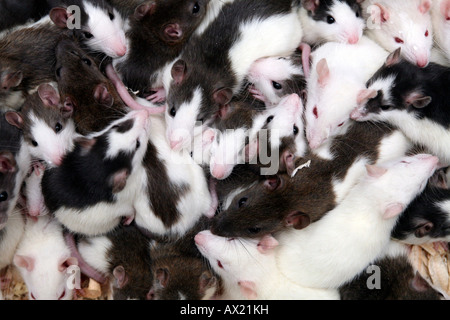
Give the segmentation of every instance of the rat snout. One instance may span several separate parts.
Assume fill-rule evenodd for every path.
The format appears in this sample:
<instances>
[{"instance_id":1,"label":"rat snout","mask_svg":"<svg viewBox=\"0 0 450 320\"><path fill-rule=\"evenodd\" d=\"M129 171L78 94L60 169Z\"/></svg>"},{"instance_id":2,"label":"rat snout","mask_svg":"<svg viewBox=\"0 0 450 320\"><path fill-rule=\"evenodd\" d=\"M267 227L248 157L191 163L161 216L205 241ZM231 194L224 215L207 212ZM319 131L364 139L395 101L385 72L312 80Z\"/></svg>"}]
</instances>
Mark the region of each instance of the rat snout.
<instances>
[{"instance_id":1,"label":"rat snout","mask_svg":"<svg viewBox=\"0 0 450 320\"><path fill-rule=\"evenodd\" d=\"M360 38L359 34L357 33L354 33L350 34L347 38L347 42L350 44L357 44L359 42Z\"/></svg>"},{"instance_id":2,"label":"rat snout","mask_svg":"<svg viewBox=\"0 0 450 320\"><path fill-rule=\"evenodd\" d=\"M367 117L367 111L365 107L357 107L351 112L350 117L351 119L357 121L362 121L362 120L366 115Z\"/></svg>"},{"instance_id":3,"label":"rat snout","mask_svg":"<svg viewBox=\"0 0 450 320\"><path fill-rule=\"evenodd\" d=\"M213 177L219 180L223 180L224 179L228 176L230 171L229 166L220 164L213 164L211 167L211 173Z\"/></svg>"},{"instance_id":4,"label":"rat snout","mask_svg":"<svg viewBox=\"0 0 450 320\"><path fill-rule=\"evenodd\" d=\"M166 26L164 30L164 34L170 39L175 41L181 39L183 35L182 29L181 28L179 24L175 23L174 23Z\"/></svg>"}]
</instances>

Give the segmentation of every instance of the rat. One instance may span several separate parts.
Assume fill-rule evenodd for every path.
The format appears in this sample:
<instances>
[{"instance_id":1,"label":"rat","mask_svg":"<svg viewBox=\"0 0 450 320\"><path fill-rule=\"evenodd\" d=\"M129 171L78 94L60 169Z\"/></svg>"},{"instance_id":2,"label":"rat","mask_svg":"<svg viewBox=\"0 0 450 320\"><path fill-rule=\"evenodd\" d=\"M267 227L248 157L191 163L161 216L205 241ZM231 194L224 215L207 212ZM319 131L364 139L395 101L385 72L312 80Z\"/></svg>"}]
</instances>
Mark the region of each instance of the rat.
<instances>
[{"instance_id":1,"label":"rat","mask_svg":"<svg viewBox=\"0 0 450 320\"><path fill-rule=\"evenodd\" d=\"M432 0L415 0L411 1L405 6L403 2L397 1L373 0L365 0L362 4L364 18L367 22L366 35L377 42L389 52L393 52L398 48L402 48L402 54L404 58L422 68L427 66L430 60L431 51L433 44L433 29L430 12Z\"/></svg>"},{"instance_id":2,"label":"rat","mask_svg":"<svg viewBox=\"0 0 450 320\"><path fill-rule=\"evenodd\" d=\"M85 51L81 49L77 42L69 38L63 38L58 43L56 49L56 77L61 100L65 107L73 109L72 119L75 123L77 132L82 135L86 135L103 130L112 122L121 118L131 110L122 100L112 81L101 72L98 61L89 56ZM83 78L83 82L78 80Z\"/></svg>"},{"instance_id":3,"label":"rat","mask_svg":"<svg viewBox=\"0 0 450 320\"><path fill-rule=\"evenodd\" d=\"M82 261L81 272L101 283L105 283L109 281L113 300L123 300L132 299L145 300L153 282L153 275L151 269L153 261L153 257L151 256L152 240L147 239L138 229L134 224L127 226L121 225L104 235L95 237L77 236L71 244L71 250L75 251Z\"/></svg>"},{"instance_id":4,"label":"rat","mask_svg":"<svg viewBox=\"0 0 450 320\"><path fill-rule=\"evenodd\" d=\"M439 54L443 55L443 64L450 66L450 0L436 0L432 2L431 14L433 26L434 40L434 48Z\"/></svg>"},{"instance_id":5,"label":"rat","mask_svg":"<svg viewBox=\"0 0 450 320\"><path fill-rule=\"evenodd\" d=\"M191 0L187 1L148 1L136 6L134 14L130 15L128 21L129 27L126 34L129 50L125 57L114 59L113 64L125 85L133 91L138 91L137 95L156 103L165 101L165 91L162 80L165 67L180 55L181 51L205 16L207 11L207 6L210 0Z\"/></svg>"},{"instance_id":6,"label":"rat","mask_svg":"<svg viewBox=\"0 0 450 320\"><path fill-rule=\"evenodd\" d=\"M221 276L223 287L223 293L217 298L223 300L321 300L339 300L339 293L334 289L318 289L303 287L291 282L278 271L277 263L274 251L278 244L276 239L268 235L261 239L227 238L214 235L207 229L198 233L194 239L196 244L200 251L208 261L214 271Z\"/></svg>"},{"instance_id":7,"label":"rat","mask_svg":"<svg viewBox=\"0 0 450 320\"><path fill-rule=\"evenodd\" d=\"M144 110L130 112L123 118L111 123L105 130L88 136L76 139L74 149L65 156L60 166L46 170L41 183L46 206L51 214L67 228L73 232L88 235L100 235L112 230L121 222L122 217L127 217L126 223L130 223L134 215L134 198L140 186L138 182L144 173L141 164L146 153L150 120L148 112Z\"/></svg>"},{"instance_id":8,"label":"rat","mask_svg":"<svg viewBox=\"0 0 450 320\"><path fill-rule=\"evenodd\" d=\"M125 21L117 10L107 1L103 0L99 1L91 0L49 0L51 7L49 14L51 21L61 30L67 30L71 32L88 48L90 53L95 54L101 53L111 58L116 58L124 56L127 52L127 46L125 36Z\"/></svg>"},{"instance_id":9,"label":"rat","mask_svg":"<svg viewBox=\"0 0 450 320\"><path fill-rule=\"evenodd\" d=\"M401 157L395 160L383 162L382 164L366 166L366 172L342 202L319 221L302 230L293 229L279 233L276 238L279 242L279 249L276 254L281 273L298 284L315 288L338 288L360 274L371 262L383 257L390 244L392 231L395 226L399 216L414 198L423 191L428 180L437 168L439 159L429 154L418 154L413 156Z\"/></svg>"},{"instance_id":10,"label":"rat","mask_svg":"<svg viewBox=\"0 0 450 320\"><path fill-rule=\"evenodd\" d=\"M300 16L305 35L303 41L313 46L321 45L326 42L335 42L353 44L358 43L366 27L362 12L361 4L364 0L304 0L302 3L302 8L300 12Z\"/></svg>"},{"instance_id":11,"label":"rat","mask_svg":"<svg viewBox=\"0 0 450 320\"><path fill-rule=\"evenodd\" d=\"M305 111L305 123L308 142L311 149L317 149L328 140L345 132L352 123L350 119L350 114L365 93L365 84L384 63L389 53L375 42L365 36L356 44L352 45L343 43L331 42L326 43L316 49L311 53L312 61L310 76L307 82L307 90L308 96Z\"/></svg>"},{"instance_id":12,"label":"rat","mask_svg":"<svg viewBox=\"0 0 450 320\"><path fill-rule=\"evenodd\" d=\"M442 241L450 242L450 228L449 209L448 205L450 197L450 189L435 186L429 183L423 192L411 202L399 219L398 223L392 233L392 237L404 243L415 245L421 245L426 243Z\"/></svg>"},{"instance_id":13,"label":"rat","mask_svg":"<svg viewBox=\"0 0 450 320\"><path fill-rule=\"evenodd\" d=\"M331 148L332 158L324 158L310 152L302 157L295 157L293 153L288 151L281 154L279 173L275 175L263 176L241 187L236 187L236 191L228 191L226 199L220 199L223 204L221 212L214 217L210 228L213 234L228 237L259 237L289 228L302 229L319 220L338 205L346 196L365 171L365 165L380 163L404 155L408 149L403 147L403 135L391 126L365 123L363 127L356 123L346 134L335 138Z\"/></svg>"},{"instance_id":14,"label":"rat","mask_svg":"<svg viewBox=\"0 0 450 320\"><path fill-rule=\"evenodd\" d=\"M137 7L147 1L148 0L131 0L133 1L127 0L109 0L108 2L121 14L123 19L125 20L129 18L135 11Z\"/></svg>"},{"instance_id":15,"label":"rat","mask_svg":"<svg viewBox=\"0 0 450 320\"><path fill-rule=\"evenodd\" d=\"M72 119L73 107L61 104L59 93L56 88L50 83L38 85L37 92L29 96L19 111L9 111L5 113L6 120L11 124L22 130L25 142L34 161L44 160L48 166L56 166L60 165L65 154L73 148L73 141L77 136L75 129L75 124Z\"/></svg>"},{"instance_id":16,"label":"rat","mask_svg":"<svg viewBox=\"0 0 450 320\"><path fill-rule=\"evenodd\" d=\"M18 246L13 260L15 265L18 269L28 289L30 300L71 300L73 296L73 288L68 287L69 277L69 272L67 272L69 267L77 266L77 260L72 256L68 246L66 244L63 235L63 226L49 215L40 217L36 220L28 218L26 222L25 231L23 237Z\"/></svg>"},{"instance_id":17,"label":"rat","mask_svg":"<svg viewBox=\"0 0 450 320\"><path fill-rule=\"evenodd\" d=\"M423 146L432 153L437 155L443 164L450 162L450 154L447 150L447 142L450 136L447 129L450 122L446 110L448 93L447 89L450 79L449 67L431 63L425 68L420 68L401 57L401 48L390 54L385 63L367 83L367 88L373 92L372 96L365 100L351 112L351 118L357 121L380 121L387 122L398 127L412 142Z\"/></svg>"},{"instance_id":18,"label":"rat","mask_svg":"<svg viewBox=\"0 0 450 320\"><path fill-rule=\"evenodd\" d=\"M261 58L271 56L290 56L300 44L303 33L298 16L299 1L284 0L275 2L271 1L256 1L236 0L224 5L216 19L199 35L192 36L180 55L179 59L173 63L170 71L172 78L168 88L166 120L168 125L167 136L173 149L180 150L191 144L196 124L208 126L218 114L242 88L245 83L245 78L252 63Z\"/></svg>"}]
</instances>

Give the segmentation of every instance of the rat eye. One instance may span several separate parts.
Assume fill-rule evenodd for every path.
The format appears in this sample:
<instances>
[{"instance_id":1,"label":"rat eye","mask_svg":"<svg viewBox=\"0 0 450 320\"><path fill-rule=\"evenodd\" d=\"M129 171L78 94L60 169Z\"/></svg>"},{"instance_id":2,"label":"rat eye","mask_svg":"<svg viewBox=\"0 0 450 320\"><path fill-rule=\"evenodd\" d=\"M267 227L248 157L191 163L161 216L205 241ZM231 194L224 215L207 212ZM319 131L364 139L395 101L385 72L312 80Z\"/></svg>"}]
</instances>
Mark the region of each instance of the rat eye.
<instances>
[{"instance_id":1,"label":"rat eye","mask_svg":"<svg viewBox=\"0 0 450 320\"><path fill-rule=\"evenodd\" d=\"M313 113L316 119L320 118L319 117L318 114L318 110L316 106L315 108L314 106Z\"/></svg>"},{"instance_id":2,"label":"rat eye","mask_svg":"<svg viewBox=\"0 0 450 320\"><path fill-rule=\"evenodd\" d=\"M89 66L91 66L91 64L92 64L90 60L86 58L84 58L83 57L82 62Z\"/></svg>"},{"instance_id":3,"label":"rat eye","mask_svg":"<svg viewBox=\"0 0 450 320\"><path fill-rule=\"evenodd\" d=\"M272 80L272 85L274 89L279 90L283 89L282 88L282 85L280 83L273 81Z\"/></svg>"},{"instance_id":4,"label":"rat eye","mask_svg":"<svg viewBox=\"0 0 450 320\"><path fill-rule=\"evenodd\" d=\"M299 128L295 125L293 127L293 133L295 137L299 132Z\"/></svg>"},{"instance_id":5,"label":"rat eye","mask_svg":"<svg viewBox=\"0 0 450 320\"><path fill-rule=\"evenodd\" d=\"M262 228L256 227L252 227L247 229L249 232L249 233L253 234L257 234L260 233L261 229Z\"/></svg>"},{"instance_id":6,"label":"rat eye","mask_svg":"<svg viewBox=\"0 0 450 320\"><path fill-rule=\"evenodd\" d=\"M31 142L34 147L37 147L38 145L38 143L34 140L31 141Z\"/></svg>"},{"instance_id":7,"label":"rat eye","mask_svg":"<svg viewBox=\"0 0 450 320\"><path fill-rule=\"evenodd\" d=\"M333 16L329 15L328 17L327 15L327 22L328 24L332 24L335 23L335 20Z\"/></svg>"},{"instance_id":8,"label":"rat eye","mask_svg":"<svg viewBox=\"0 0 450 320\"><path fill-rule=\"evenodd\" d=\"M136 150L138 150L140 148L141 144L139 138L136 142Z\"/></svg>"},{"instance_id":9,"label":"rat eye","mask_svg":"<svg viewBox=\"0 0 450 320\"><path fill-rule=\"evenodd\" d=\"M66 291L64 290L58 299L58 300L62 300L65 296L66 295Z\"/></svg>"},{"instance_id":10,"label":"rat eye","mask_svg":"<svg viewBox=\"0 0 450 320\"><path fill-rule=\"evenodd\" d=\"M7 200L8 198L8 194L5 190L4 192L0 193L0 202L3 202Z\"/></svg>"},{"instance_id":11,"label":"rat eye","mask_svg":"<svg viewBox=\"0 0 450 320\"><path fill-rule=\"evenodd\" d=\"M394 39L396 43L403 44L404 42L401 38L397 37L394 38Z\"/></svg>"},{"instance_id":12,"label":"rat eye","mask_svg":"<svg viewBox=\"0 0 450 320\"><path fill-rule=\"evenodd\" d=\"M198 2L196 2L193 8L192 13L195 14L199 12L200 10L200 4L199 6Z\"/></svg>"},{"instance_id":13,"label":"rat eye","mask_svg":"<svg viewBox=\"0 0 450 320\"><path fill-rule=\"evenodd\" d=\"M386 111L390 110L392 107L392 106L387 105L383 105L379 108L381 108L381 110Z\"/></svg>"},{"instance_id":14,"label":"rat eye","mask_svg":"<svg viewBox=\"0 0 450 320\"><path fill-rule=\"evenodd\" d=\"M426 30L425 35L425 37L428 37L429 36L429 32L430 31Z\"/></svg>"},{"instance_id":15,"label":"rat eye","mask_svg":"<svg viewBox=\"0 0 450 320\"><path fill-rule=\"evenodd\" d=\"M272 116L268 117L266 121L267 124L269 124L274 118L273 114Z\"/></svg>"},{"instance_id":16,"label":"rat eye","mask_svg":"<svg viewBox=\"0 0 450 320\"><path fill-rule=\"evenodd\" d=\"M34 297L33 293L30 293L31 298L34 300L36 300L35 295Z\"/></svg>"},{"instance_id":17,"label":"rat eye","mask_svg":"<svg viewBox=\"0 0 450 320\"><path fill-rule=\"evenodd\" d=\"M55 133L56 133L60 132L63 128L63 126L59 123L58 122L55 126Z\"/></svg>"},{"instance_id":18,"label":"rat eye","mask_svg":"<svg viewBox=\"0 0 450 320\"><path fill-rule=\"evenodd\" d=\"M109 17L112 22L115 18L115 15L111 12L110 11L109 16Z\"/></svg>"},{"instance_id":19,"label":"rat eye","mask_svg":"<svg viewBox=\"0 0 450 320\"><path fill-rule=\"evenodd\" d=\"M238 208L240 208L244 206L248 200L248 198L246 197L244 197L240 199L238 203Z\"/></svg>"},{"instance_id":20,"label":"rat eye","mask_svg":"<svg viewBox=\"0 0 450 320\"><path fill-rule=\"evenodd\" d=\"M88 39L90 39L94 37L92 33L88 32L83 32L84 37Z\"/></svg>"},{"instance_id":21,"label":"rat eye","mask_svg":"<svg viewBox=\"0 0 450 320\"><path fill-rule=\"evenodd\" d=\"M172 107L170 110L170 115L171 117L175 117L176 115L176 111L175 107Z\"/></svg>"}]
</instances>

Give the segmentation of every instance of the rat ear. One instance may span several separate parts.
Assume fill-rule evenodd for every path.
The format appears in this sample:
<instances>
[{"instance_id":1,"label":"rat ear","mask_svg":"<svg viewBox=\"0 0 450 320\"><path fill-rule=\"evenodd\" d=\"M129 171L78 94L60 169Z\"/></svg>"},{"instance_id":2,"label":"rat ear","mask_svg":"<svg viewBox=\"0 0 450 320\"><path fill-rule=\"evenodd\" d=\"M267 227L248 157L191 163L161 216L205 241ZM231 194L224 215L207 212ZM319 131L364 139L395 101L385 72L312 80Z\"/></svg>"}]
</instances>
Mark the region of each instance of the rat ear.
<instances>
[{"instance_id":1,"label":"rat ear","mask_svg":"<svg viewBox=\"0 0 450 320\"><path fill-rule=\"evenodd\" d=\"M424 14L428 13L430 11L431 7L431 0L421 0L418 8L421 13Z\"/></svg>"},{"instance_id":2,"label":"rat ear","mask_svg":"<svg viewBox=\"0 0 450 320\"><path fill-rule=\"evenodd\" d=\"M379 167L374 165L366 165L366 169L369 176L374 178L378 178L384 175L388 170L384 168Z\"/></svg>"},{"instance_id":3,"label":"rat ear","mask_svg":"<svg viewBox=\"0 0 450 320\"><path fill-rule=\"evenodd\" d=\"M311 220L309 216L309 215L303 213L303 212L298 211L290 213L285 219L285 222L286 226L293 226L295 230L299 230L303 229L307 227L311 224Z\"/></svg>"},{"instance_id":4,"label":"rat ear","mask_svg":"<svg viewBox=\"0 0 450 320\"><path fill-rule=\"evenodd\" d=\"M400 214L404 211L405 207L403 204L399 203L392 203L394 204L389 204L386 208L383 215L383 219L386 220L392 219Z\"/></svg>"},{"instance_id":5,"label":"rat ear","mask_svg":"<svg viewBox=\"0 0 450 320\"><path fill-rule=\"evenodd\" d=\"M446 21L450 21L450 0L443 0L441 3L441 13L444 17Z\"/></svg>"},{"instance_id":6,"label":"rat ear","mask_svg":"<svg viewBox=\"0 0 450 320\"><path fill-rule=\"evenodd\" d=\"M288 149L283 152L280 157L280 171L286 171L289 176L291 176L295 169L295 154Z\"/></svg>"},{"instance_id":7,"label":"rat ear","mask_svg":"<svg viewBox=\"0 0 450 320\"><path fill-rule=\"evenodd\" d=\"M317 64L316 69L318 76L318 80L319 84L321 87L325 87L327 84L329 80L330 76L330 72L327 61L325 58L322 58Z\"/></svg>"},{"instance_id":8,"label":"rat ear","mask_svg":"<svg viewBox=\"0 0 450 320\"><path fill-rule=\"evenodd\" d=\"M170 274L167 268L160 268L156 270L155 278L157 279L161 287L165 288L167 286L170 276Z\"/></svg>"},{"instance_id":9,"label":"rat ear","mask_svg":"<svg viewBox=\"0 0 450 320\"><path fill-rule=\"evenodd\" d=\"M319 6L320 2L320 0L304 0L303 2L302 0L303 7L308 11L310 11L314 13Z\"/></svg>"},{"instance_id":10,"label":"rat ear","mask_svg":"<svg viewBox=\"0 0 450 320\"><path fill-rule=\"evenodd\" d=\"M229 88L221 88L216 90L215 90L213 94L213 99L216 104L220 106L225 106L230 103L231 100L233 96L233 93L231 89Z\"/></svg>"},{"instance_id":11,"label":"rat ear","mask_svg":"<svg viewBox=\"0 0 450 320\"><path fill-rule=\"evenodd\" d=\"M23 125L24 121L22 116L20 112L12 111L7 111L5 114L5 118L7 122L11 125L16 127L19 129L23 129Z\"/></svg>"},{"instance_id":12,"label":"rat ear","mask_svg":"<svg viewBox=\"0 0 450 320\"><path fill-rule=\"evenodd\" d=\"M261 239L257 245L257 248L259 252L263 254L267 254L269 253L275 248L279 245L279 243L274 237L270 235L266 235Z\"/></svg>"},{"instance_id":13,"label":"rat ear","mask_svg":"<svg viewBox=\"0 0 450 320\"><path fill-rule=\"evenodd\" d=\"M381 21L381 23L383 23L387 22L390 18L390 14L387 8L383 6L383 5L379 3L375 3L373 8L372 9L371 14L372 18L375 18L375 21Z\"/></svg>"},{"instance_id":14,"label":"rat ear","mask_svg":"<svg viewBox=\"0 0 450 320\"><path fill-rule=\"evenodd\" d=\"M178 84L182 83L187 73L187 65L185 61L183 60L179 60L177 61L176 61L172 68L171 72L172 78L173 78L175 83Z\"/></svg>"},{"instance_id":15,"label":"rat ear","mask_svg":"<svg viewBox=\"0 0 450 320\"><path fill-rule=\"evenodd\" d=\"M118 193L124 189L126 185L129 174L130 174L128 169L122 169L112 175L112 176L109 183L112 188L112 191L114 194Z\"/></svg>"},{"instance_id":16,"label":"rat ear","mask_svg":"<svg viewBox=\"0 0 450 320\"><path fill-rule=\"evenodd\" d=\"M434 224L430 221L425 222L425 224L422 220L422 222L415 230L414 235L418 238L422 238L429 234L433 229L434 228Z\"/></svg>"},{"instance_id":17,"label":"rat ear","mask_svg":"<svg viewBox=\"0 0 450 320\"><path fill-rule=\"evenodd\" d=\"M137 7L136 8L134 13L134 17L138 20L142 20L146 15L152 15L155 13L157 4L153 1L149 1L144 3L143 3Z\"/></svg>"},{"instance_id":18,"label":"rat ear","mask_svg":"<svg viewBox=\"0 0 450 320\"><path fill-rule=\"evenodd\" d=\"M282 180L281 177L277 176L275 176L265 180L264 185L265 188L269 191L274 191L279 188L282 184Z\"/></svg>"},{"instance_id":19,"label":"rat ear","mask_svg":"<svg viewBox=\"0 0 450 320\"><path fill-rule=\"evenodd\" d=\"M109 93L108 89L105 85L101 84L100 84L95 87L94 92L94 97L95 101L101 105L108 107L112 107L114 103L114 99L112 95Z\"/></svg>"},{"instance_id":20,"label":"rat ear","mask_svg":"<svg viewBox=\"0 0 450 320\"><path fill-rule=\"evenodd\" d=\"M378 91L373 89L364 89L360 91L357 98L357 104L358 106L362 106L366 105L369 100L373 99L378 96Z\"/></svg>"},{"instance_id":21,"label":"rat ear","mask_svg":"<svg viewBox=\"0 0 450 320\"><path fill-rule=\"evenodd\" d=\"M114 287L118 288L119 289L123 288L128 282L129 279L123 266L120 265L120 266L115 267L113 271L114 281Z\"/></svg>"},{"instance_id":22,"label":"rat ear","mask_svg":"<svg viewBox=\"0 0 450 320\"><path fill-rule=\"evenodd\" d=\"M60 103L60 96L58 92L52 85L48 83L45 83L38 86L38 94L45 106L50 107L58 106Z\"/></svg>"},{"instance_id":23,"label":"rat ear","mask_svg":"<svg viewBox=\"0 0 450 320\"><path fill-rule=\"evenodd\" d=\"M423 94L415 92L411 92L405 99L405 103L407 106L411 106L411 105L416 108L419 109L425 108L427 106L432 102L432 98L429 96L424 96Z\"/></svg>"},{"instance_id":24,"label":"rat ear","mask_svg":"<svg viewBox=\"0 0 450 320\"><path fill-rule=\"evenodd\" d=\"M204 293L207 289L215 287L217 283L217 281L216 277L212 275L210 271L206 270L201 275L199 279L199 286L200 292Z\"/></svg>"},{"instance_id":25,"label":"rat ear","mask_svg":"<svg viewBox=\"0 0 450 320\"><path fill-rule=\"evenodd\" d=\"M1 88L5 90L9 90L10 88L14 88L18 86L19 86L23 79L23 75L22 71L17 71L15 72L7 72L3 73L0 80L1 80Z\"/></svg>"},{"instance_id":26,"label":"rat ear","mask_svg":"<svg viewBox=\"0 0 450 320\"><path fill-rule=\"evenodd\" d=\"M30 272L34 270L35 263L35 259L31 257L27 256L17 255L15 255L13 259L14 264L17 266L17 267L26 269L29 273Z\"/></svg>"},{"instance_id":27,"label":"rat ear","mask_svg":"<svg viewBox=\"0 0 450 320\"><path fill-rule=\"evenodd\" d=\"M66 8L58 7L54 7L56 8L52 8L49 14L50 18L55 25L61 28L67 28L67 21L70 15L68 13Z\"/></svg>"},{"instance_id":28,"label":"rat ear","mask_svg":"<svg viewBox=\"0 0 450 320\"><path fill-rule=\"evenodd\" d=\"M6 174L7 173L11 173L15 171L16 169L16 161L14 156L11 152L7 151L3 152L0 152L0 173Z\"/></svg>"},{"instance_id":29,"label":"rat ear","mask_svg":"<svg viewBox=\"0 0 450 320\"><path fill-rule=\"evenodd\" d=\"M68 267L73 266L78 266L78 259L74 257L69 257L69 258L61 260L59 265L58 269L60 272L64 272L66 271Z\"/></svg>"},{"instance_id":30,"label":"rat ear","mask_svg":"<svg viewBox=\"0 0 450 320\"><path fill-rule=\"evenodd\" d=\"M245 161L248 162L249 162L257 156L259 152L259 143L258 139L250 141L245 147L244 150Z\"/></svg>"},{"instance_id":31,"label":"rat ear","mask_svg":"<svg viewBox=\"0 0 450 320\"><path fill-rule=\"evenodd\" d=\"M400 62L401 60L401 49L400 47L397 49L388 56L385 63L385 66L389 67L394 65Z\"/></svg>"},{"instance_id":32,"label":"rat ear","mask_svg":"<svg viewBox=\"0 0 450 320\"><path fill-rule=\"evenodd\" d=\"M254 300L257 299L256 285L255 284L253 281L239 281L238 284L240 288L241 292L246 298L250 300Z\"/></svg>"}]
</instances>

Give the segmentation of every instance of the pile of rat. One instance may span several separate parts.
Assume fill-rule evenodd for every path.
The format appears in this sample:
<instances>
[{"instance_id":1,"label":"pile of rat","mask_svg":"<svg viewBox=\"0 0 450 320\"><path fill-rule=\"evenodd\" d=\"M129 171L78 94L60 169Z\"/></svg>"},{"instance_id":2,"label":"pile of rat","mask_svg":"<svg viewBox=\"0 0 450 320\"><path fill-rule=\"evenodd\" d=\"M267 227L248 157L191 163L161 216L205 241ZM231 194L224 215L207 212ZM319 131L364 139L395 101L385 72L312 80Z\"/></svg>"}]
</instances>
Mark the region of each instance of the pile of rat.
<instances>
[{"instance_id":1,"label":"pile of rat","mask_svg":"<svg viewBox=\"0 0 450 320\"><path fill-rule=\"evenodd\" d=\"M450 164L449 94L450 76L450 0L96 0L0 1L0 299L9 299L14 273L24 282L30 300L88 298L90 288L81 285L88 280L102 288L105 299L272 300L449 299L450 192L447 181L447 168ZM418 251L424 246L440 253L427 262Z\"/></svg>"}]
</instances>

